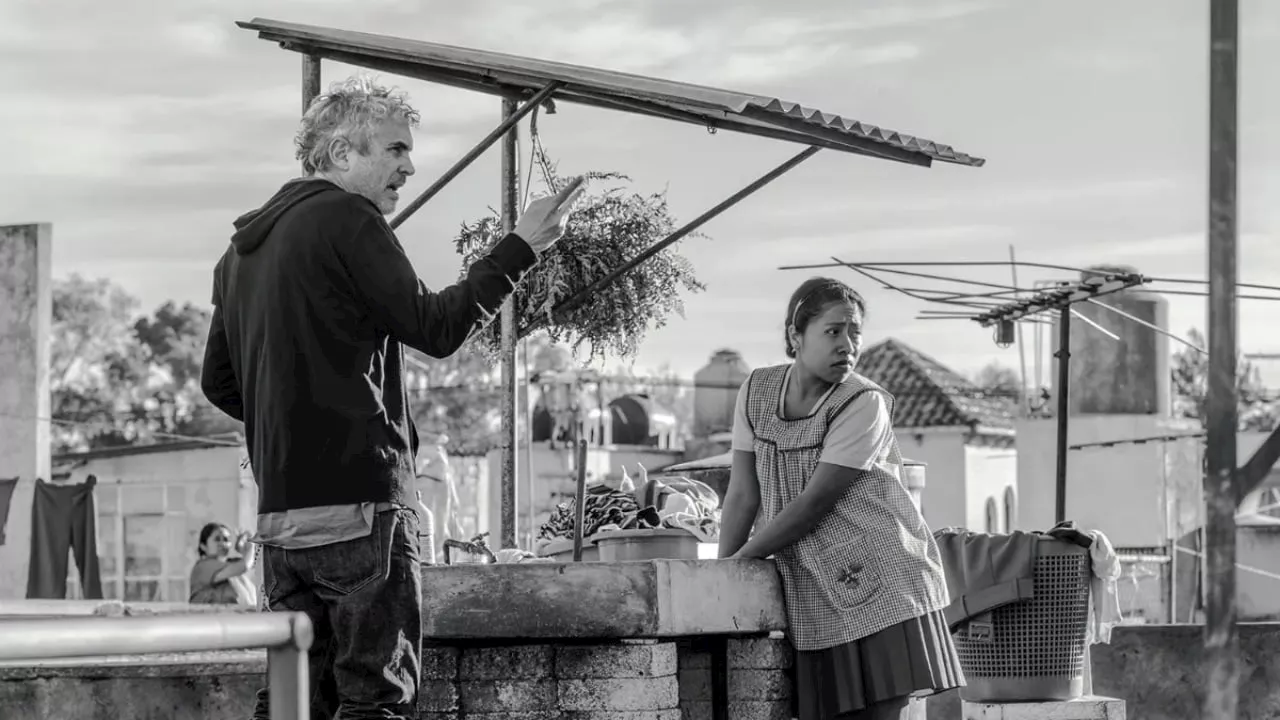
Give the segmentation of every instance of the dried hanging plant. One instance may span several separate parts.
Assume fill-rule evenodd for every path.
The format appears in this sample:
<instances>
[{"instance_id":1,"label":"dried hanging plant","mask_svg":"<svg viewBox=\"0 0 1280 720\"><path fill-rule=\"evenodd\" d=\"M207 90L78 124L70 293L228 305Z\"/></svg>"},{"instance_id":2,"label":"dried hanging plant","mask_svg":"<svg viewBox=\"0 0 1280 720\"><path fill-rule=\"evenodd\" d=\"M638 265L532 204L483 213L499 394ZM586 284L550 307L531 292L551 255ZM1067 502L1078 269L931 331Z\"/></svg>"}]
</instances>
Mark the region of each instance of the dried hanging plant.
<instances>
[{"instance_id":1,"label":"dried hanging plant","mask_svg":"<svg viewBox=\"0 0 1280 720\"><path fill-rule=\"evenodd\" d=\"M629 177L617 172L593 172L585 174L590 182L571 217L565 235L526 276L514 295L518 324L537 322L556 342L569 342L576 352L586 346L592 359L609 351L624 357L634 356L650 327L663 327L672 312L683 315L682 291L697 292L706 288L696 279L691 263L669 247L627 273L554 323L551 313L556 306L619 267L671 233L677 226L668 209L665 192L645 196L627 192L619 185L631 182ZM485 254L501 236L501 217L494 213L471 224L464 223L455 244L467 267ZM535 143L534 161L542 171L542 184L549 193L563 188L565 182L539 145ZM492 360L497 357L500 344L500 323L496 321L472 338L473 346Z\"/></svg>"}]
</instances>

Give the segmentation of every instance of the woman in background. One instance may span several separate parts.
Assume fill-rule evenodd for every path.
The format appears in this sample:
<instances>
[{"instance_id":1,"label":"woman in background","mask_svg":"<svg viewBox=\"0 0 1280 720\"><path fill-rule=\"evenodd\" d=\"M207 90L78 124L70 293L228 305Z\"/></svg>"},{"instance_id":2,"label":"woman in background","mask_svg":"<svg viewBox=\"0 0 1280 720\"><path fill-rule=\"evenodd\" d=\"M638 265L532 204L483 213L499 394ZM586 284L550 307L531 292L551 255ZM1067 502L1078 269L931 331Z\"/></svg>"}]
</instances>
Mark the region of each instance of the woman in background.
<instances>
[{"instance_id":1,"label":"woman in background","mask_svg":"<svg viewBox=\"0 0 1280 720\"><path fill-rule=\"evenodd\" d=\"M217 604L257 606L256 590L248 575L254 564L255 553L248 543L249 533L241 532L233 543L230 529L221 523L208 523L200 532L198 550L200 557L191 570L189 604ZM230 556L233 549L239 557Z\"/></svg>"},{"instance_id":2,"label":"woman in background","mask_svg":"<svg viewBox=\"0 0 1280 720\"><path fill-rule=\"evenodd\" d=\"M782 580L791 642L796 647L795 692L799 720L875 720L908 717L912 699L964 685L959 662L942 612L949 602L941 561L932 535L902 482L902 461L892 426L892 395L853 371L861 351L865 302L857 292L838 280L814 278L800 285L788 304L785 329L786 353L794 362L753 371L739 394L733 431L731 476L722 514L720 557L775 558ZM758 531L750 533L759 511Z\"/></svg>"}]
</instances>

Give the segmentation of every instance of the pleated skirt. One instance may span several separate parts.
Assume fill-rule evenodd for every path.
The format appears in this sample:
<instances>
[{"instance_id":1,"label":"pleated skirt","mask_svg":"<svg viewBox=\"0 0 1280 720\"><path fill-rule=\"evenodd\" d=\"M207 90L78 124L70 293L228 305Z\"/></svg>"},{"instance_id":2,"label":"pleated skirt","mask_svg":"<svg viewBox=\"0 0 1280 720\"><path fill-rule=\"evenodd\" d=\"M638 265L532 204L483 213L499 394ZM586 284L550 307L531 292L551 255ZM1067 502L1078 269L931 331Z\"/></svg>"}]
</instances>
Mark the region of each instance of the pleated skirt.
<instances>
[{"instance_id":1,"label":"pleated skirt","mask_svg":"<svg viewBox=\"0 0 1280 720\"><path fill-rule=\"evenodd\" d=\"M798 720L836 720L865 710L878 703L905 697L923 697L965 685L958 657L943 613L939 611L892 626L860 640L818 651L797 651L795 662L795 708Z\"/></svg>"}]
</instances>

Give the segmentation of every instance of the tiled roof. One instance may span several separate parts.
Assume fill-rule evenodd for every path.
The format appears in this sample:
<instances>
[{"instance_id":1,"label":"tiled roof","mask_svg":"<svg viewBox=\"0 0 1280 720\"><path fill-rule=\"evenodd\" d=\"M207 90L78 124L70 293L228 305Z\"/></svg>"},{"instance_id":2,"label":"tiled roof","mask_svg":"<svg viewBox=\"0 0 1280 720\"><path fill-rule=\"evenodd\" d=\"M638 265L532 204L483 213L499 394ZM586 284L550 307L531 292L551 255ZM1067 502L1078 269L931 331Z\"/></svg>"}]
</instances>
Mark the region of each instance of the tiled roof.
<instances>
[{"instance_id":1,"label":"tiled roof","mask_svg":"<svg viewBox=\"0 0 1280 720\"><path fill-rule=\"evenodd\" d=\"M1012 429L1017 404L1012 399L986 394L975 384L931 357L891 337L863 351L857 371L895 395L894 425L899 428L979 425L984 427Z\"/></svg>"}]
</instances>

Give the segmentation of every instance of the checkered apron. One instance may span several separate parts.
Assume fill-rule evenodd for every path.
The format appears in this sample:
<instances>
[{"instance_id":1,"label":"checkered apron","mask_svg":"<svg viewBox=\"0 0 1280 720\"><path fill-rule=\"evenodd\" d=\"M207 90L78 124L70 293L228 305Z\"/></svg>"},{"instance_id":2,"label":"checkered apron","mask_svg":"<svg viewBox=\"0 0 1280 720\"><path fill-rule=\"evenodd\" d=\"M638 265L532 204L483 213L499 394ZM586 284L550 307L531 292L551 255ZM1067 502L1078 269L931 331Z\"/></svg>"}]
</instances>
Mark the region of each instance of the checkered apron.
<instances>
[{"instance_id":1,"label":"checkered apron","mask_svg":"<svg viewBox=\"0 0 1280 720\"><path fill-rule=\"evenodd\" d=\"M821 650L865 638L893 625L945 608L949 603L939 552L929 530L900 479L902 460L895 437L874 467L852 484L809 534L791 546L778 552L775 557L782 579L791 640L799 651ZM880 387L856 374L836 387L811 417L789 420L780 418L779 403L788 365L755 370L748 380L747 415L755 437L754 446L762 504L761 526L773 520L786 505L801 494L816 469L831 421L863 392L882 392L893 409L893 397Z\"/></svg>"}]
</instances>

